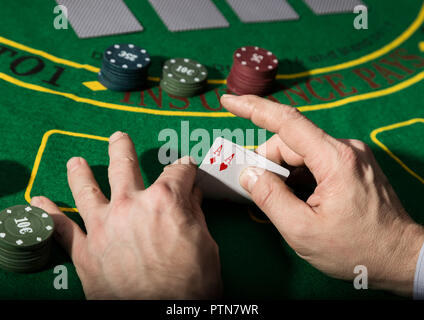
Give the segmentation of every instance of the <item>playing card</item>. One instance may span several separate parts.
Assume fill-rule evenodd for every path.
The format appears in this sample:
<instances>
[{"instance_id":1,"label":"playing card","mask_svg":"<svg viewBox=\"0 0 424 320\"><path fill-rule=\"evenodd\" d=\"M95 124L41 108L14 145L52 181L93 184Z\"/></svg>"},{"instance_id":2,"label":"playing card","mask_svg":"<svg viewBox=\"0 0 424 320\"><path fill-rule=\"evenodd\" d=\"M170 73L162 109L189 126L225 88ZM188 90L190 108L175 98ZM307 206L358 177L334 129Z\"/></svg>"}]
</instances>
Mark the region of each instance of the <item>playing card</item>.
<instances>
[{"instance_id":1,"label":"playing card","mask_svg":"<svg viewBox=\"0 0 424 320\"><path fill-rule=\"evenodd\" d=\"M180 31L227 27L230 26L228 22L211 0L180 0L176 1L162 0L148 0L167 27L169 31Z\"/></svg>"},{"instance_id":2,"label":"playing card","mask_svg":"<svg viewBox=\"0 0 424 320\"><path fill-rule=\"evenodd\" d=\"M250 196L239 183L239 178L241 173L246 167L253 166L260 167L275 173L285 179L289 176L290 172L285 168L259 155L254 152L237 145L221 137L216 139L200 166L196 183L201 189L205 198L218 199L228 199L237 202L252 202Z\"/></svg>"},{"instance_id":3,"label":"playing card","mask_svg":"<svg viewBox=\"0 0 424 320\"><path fill-rule=\"evenodd\" d=\"M122 0L56 0L57 4L64 5L68 10L68 19L79 38L87 38L127 33L143 31L142 26Z\"/></svg>"},{"instance_id":4,"label":"playing card","mask_svg":"<svg viewBox=\"0 0 424 320\"><path fill-rule=\"evenodd\" d=\"M304 0L307 5L312 9L314 13L318 15L343 13L348 12L353 13L354 7L360 5L365 5L361 0Z\"/></svg>"},{"instance_id":5,"label":"playing card","mask_svg":"<svg viewBox=\"0 0 424 320\"><path fill-rule=\"evenodd\" d=\"M299 19L299 16L290 5L286 0L269 0L265 1L251 0L227 0L228 3L232 8L240 19L242 21L246 23L253 22L283 21L288 20L294 20Z\"/></svg>"}]
</instances>

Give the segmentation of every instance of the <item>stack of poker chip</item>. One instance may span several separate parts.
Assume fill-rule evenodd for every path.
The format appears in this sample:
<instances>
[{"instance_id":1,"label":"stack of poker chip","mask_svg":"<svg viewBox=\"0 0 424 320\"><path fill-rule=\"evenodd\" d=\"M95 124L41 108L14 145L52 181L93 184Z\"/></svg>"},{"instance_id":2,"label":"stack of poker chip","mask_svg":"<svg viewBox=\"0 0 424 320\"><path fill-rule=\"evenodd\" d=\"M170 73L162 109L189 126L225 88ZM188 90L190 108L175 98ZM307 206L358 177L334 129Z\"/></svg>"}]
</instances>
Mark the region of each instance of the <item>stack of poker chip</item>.
<instances>
[{"instance_id":1,"label":"stack of poker chip","mask_svg":"<svg viewBox=\"0 0 424 320\"><path fill-rule=\"evenodd\" d=\"M246 46L236 50L233 56L233 65L227 80L227 87L233 92L240 95L249 94L253 94L261 96L268 94L273 90L275 82L274 82L278 69L278 59L273 53L267 50L257 47Z\"/></svg>"},{"instance_id":2,"label":"stack of poker chip","mask_svg":"<svg viewBox=\"0 0 424 320\"><path fill-rule=\"evenodd\" d=\"M114 91L132 91L141 89L145 84L147 80L147 72L150 65L150 57L146 50L133 44L115 44L106 49L103 55L102 67L98 77L100 83L101 83L107 88Z\"/></svg>"},{"instance_id":3,"label":"stack of poker chip","mask_svg":"<svg viewBox=\"0 0 424 320\"><path fill-rule=\"evenodd\" d=\"M183 97L190 97L201 93L207 86L207 75L208 77L207 69L201 64L194 60L186 58L174 58L166 61L163 67L163 73L160 85L163 90L172 95Z\"/></svg>"},{"instance_id":4,"label":"stack of poker chip","mask_svg":"<svg viewBox=\"0 0 424 320\"><path fill-rule=\"evenodd\" d=\"M27 205L19 205L4 210L0 212L0 268L14 272L34 272L43 268L49 260L50 256L52 241L51 236L54 230L54 224L51 216L39 208Z\"/></svg>"}]
</instances>

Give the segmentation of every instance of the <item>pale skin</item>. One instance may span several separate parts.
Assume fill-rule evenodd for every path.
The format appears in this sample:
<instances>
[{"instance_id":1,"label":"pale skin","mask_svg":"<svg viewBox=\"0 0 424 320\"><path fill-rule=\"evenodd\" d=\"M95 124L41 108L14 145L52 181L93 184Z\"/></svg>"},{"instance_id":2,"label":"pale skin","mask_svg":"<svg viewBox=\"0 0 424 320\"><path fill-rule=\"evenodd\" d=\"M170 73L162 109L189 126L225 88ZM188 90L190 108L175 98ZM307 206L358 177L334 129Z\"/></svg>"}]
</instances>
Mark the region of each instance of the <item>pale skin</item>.
<instances>
[{"instance_id":1,"label":"pale skin","mask_svg":"<svg viewBox=\"0 0 424 320\"><path fill-rule=\"evenodd\" d=\"M416 265L421 247L424 241L424 229L410 218L376 161L370 148L363 142L356 140L337 139L330 136L310 121L295 108L253 96L240 96L224 95L221 99L223 106L233 114L250 120L258 126L275 133L273 137L257 149L258 153L277 163L299 167L306 166L315 178L317 186L313 193L305 202L296 197L288 186L277 176L268 171L253 167L245 169L240 176L240 183L251 195L254 201L270 219L290 246L295 250L298 255L329 276L350 281L356 276L353 271L358 264L368 267L369 287L391 291L400 295L411 296Z\"/></svg>"},{"instance_id":2,"label":"pale skin","mask_svg":"<svg viewBox=\"0 0 424 320\"><path fill-rule=\"evenodd\" d=\"M109 148L110 163L108 172L111 191L111 200L107 199L102 193L87 162L81 158L71 158L67 165L69 184L77 207L86 227L87 233L83 232L80 227L60 211L54 203L45 197L34 197L30 204L40 207L51 214L54 220L56 230L55 237L71 256L82 283L85 294L88 299L206 299L219 297L222 289L218 247L208 231L201 207L202 194L194 185L197 167L190 158L184 158L167 167L153 185L145 189L134 146L129 136L121 132L117 132L110 137Z\"/></svg>"}]
</instances>

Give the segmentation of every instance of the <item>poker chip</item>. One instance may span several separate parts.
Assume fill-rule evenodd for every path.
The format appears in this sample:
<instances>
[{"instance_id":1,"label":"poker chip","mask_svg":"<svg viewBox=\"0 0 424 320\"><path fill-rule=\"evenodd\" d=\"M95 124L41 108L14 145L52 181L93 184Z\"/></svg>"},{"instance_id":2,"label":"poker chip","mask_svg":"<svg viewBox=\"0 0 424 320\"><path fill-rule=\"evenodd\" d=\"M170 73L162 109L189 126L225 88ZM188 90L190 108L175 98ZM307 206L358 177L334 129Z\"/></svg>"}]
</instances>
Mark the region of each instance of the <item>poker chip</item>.
<instances>
[{"instance_id":1,"label":"poker chip","mask_svg":"<svg viewBox=\"0 0 424 320\"><path fill-rule=\"evenodd\" d=\"M151 59L146 49L137 46L133 44L114 44L105 50L103 54L103 58L101 70L98 75L99 82L109 89L115 91L132 91L141 89L146 84L148 70L150 66Z\"/></svg>"},{"instance_id":2,"label":"poker chip","mask_svg":"<svg viewBox=\"0 0 424 320\"><path fill-rule=\"evenodd\" d=\"M230 90L239 95L250 94L260 95L260 96L268 94L273 90L275 82L275 77L278 71L278 59L273 53L265 49L255 46L246 46L238 49L234 52L233 59L233 64L229 75L227 79L227 85Z\"/></svg>"},{"instance_id":3,"label":"poker chip","mask_svg":"<svg viewBox=\"0 0 424 320\"><path fill-rule=\"evenodd\" d=\"M162 73L162 77L160 85L163 90L172 95L184 97L190 97L201 93L207 86L207 79L208 73L206 68L198 62L194 60L186 58L174 58L166 61L163 66Z\"/></svg>"},{"instance_id":4,"label":"poker chip","mask_svg":"<svg viewBox=\"0 0 424 320\"><path fill-rule=\"evenodd\" d=\"M39 208L27 205L20 205L8 208L0 212L0 268L14 272L33 272L42 268L49 260L51 249L51 237L54 231L54 222L49 214Z\"/></svg>"}]
</instances>

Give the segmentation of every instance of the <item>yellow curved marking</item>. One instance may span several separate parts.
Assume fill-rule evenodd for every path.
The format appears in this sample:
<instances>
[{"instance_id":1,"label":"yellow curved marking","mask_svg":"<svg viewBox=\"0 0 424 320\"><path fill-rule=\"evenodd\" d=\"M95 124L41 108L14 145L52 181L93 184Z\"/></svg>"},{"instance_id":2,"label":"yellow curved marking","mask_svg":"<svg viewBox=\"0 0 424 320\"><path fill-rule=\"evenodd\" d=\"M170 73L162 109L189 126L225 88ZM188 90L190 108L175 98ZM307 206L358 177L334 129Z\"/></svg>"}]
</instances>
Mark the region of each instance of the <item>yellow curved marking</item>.
<instances>
[{"instance_id":1,"label":"yellow curved marking","mask_svg":"<svg viewBox=\"0 0 424 320\"><path fill-rule=\"evenodd\" d=\"M401 122L375 129L371 132L370 136L373 142L379 146L382 149L392 158L398 163L410 174L424 184L424 178L419 175L411 169L391 151L390 151L388 147L381 142L377 137L378 134L383 132L392 130L397 129L401 127L409 126L419 122L424 123L424 118L415 118L407 121Z\"/></svg>"},{"instance_id":2,"label":"yellow curved marking","mask_svg":"<svg viewBox=\"0 0 424 320\"><path fill-rule=\"evenodd\" d=\"M325 67L303 72L291 74L281 74L277 75L277 79L292 79L306 77L312 75L314 75L347 69L370 61L378 58L386 54L399 46L408 39L418 30L420 26L424 21L424 2L416 19L414 21L401 35L390 43L381 48L380 49L362 57L336 65Z\"/></svg>"},{"instance_id":3,"label":"yellow curved marking","mask_svg":"<svg viewBox=\"0 0 424 320\"><path fill-rule=\"evenodd\" d=\"M55 130L50 130L46 132L43 136L40 146L38 150L29 181L25 193L25 199L29 204L31 201L31 192L39 167L45 149L48 141L51 135L55 134L59 134L71 136L76 137L91 139L108 142L109 138L98 136L80 133L71 132L59 130L53 129ZM79 211L75 208L60 207L61 210L67 212L77 212Z\"/></svg>"},{"instance_id":4,"label":"yellow curved marking","mask_svg":"<svg viewBox=\"0 0 424 320\"><path fill-rule=\"evenodd\" d=\"M85 103L99 107L124 111L140 113L160 115L169 116L179 116L202 117L235 117L234 115L228 112L204 112L182 111L159 110L140 107L134 107L110 103L95 100L86 98L80 97L74 94L58 91L50 89L37 85L21 81L6 74L0 72L0 78L8 82L24 88L32 90L51 94L65 97L80 103Z\"/></svg>"},{"instance_id":5,"label":"yellow curved marking","mask_svg":"<svg viewBox=\"0 0 424 320\"><path fill-rule=\"evenodd\" d=\"M323 104L297 107L302 112L315 111L317 110L330 109L342 106L347 104L365 100L373 99L384 96L389 95L407 88L419 82L424 79L424 71L423 71L412 77L391 87L386 88L378 91L371 92L350 97L339 100L334 102Z\"/></svg>"},{"instance_id":6,"label":"yellow curved marking","mask_svg":"<svg viewBox=\"0 0 424 320\"><path fill-rule=\"evenodd\" d=\"M424 52L424 41L419 43L419 47L420 51Z\"/></svg>"},{"instance_id":7,"label":"yellow curved marking","mask_svg":"<svg viewBox=\"0 0 424 320\"><path fill-rule=\"evenodd\" d=\"M389 52L399 46L413 35L424 21L424 1L417 17L409 27L398 37L390 43L379 49L369 54L359 58L339 64L315 69L298 73L288 74L281 74L277 75L277 79L292 79L336 71L353 67L375 59ZM57 57L43 51L31 48L0 36L0 42L12 47L43 57L54 62L80 69L84 69L93 72L97 73L101 70L96 67L85 64L81 64ZM211 79L207 81L212 84L226 84L226 79ZM156 82L161 79L158 77L148 77L149 80Z\"/></svg>"},{"instance_id":8,"label":"yellow curved marking","mask_svg":"<svg viewBox=\"0 0 424 320\"><path fill-rule=\"evenodd\" d=\"M60 58L57 57L43 51L29 47L24 45L5 38L0 36L0 43L3 43L11 47L37 55L49 60L53 61L53 62L69 66L75 68L80 69L84 69L88 71L95 72L95 73L99 72L99 68L94 67L90 65L77 63L72 61Z\"/></svg>"},{"instance_id":9,"label":"yellow curved marking","mask_svg":"<svg viewBox=\"0 0 424 320\"><path fill-rule=\"evenodd\" d=\"M76 95L49 89L41 86L24 82L0 72L0 78L8 82L24 88L36 91L62 96L80 103L85 103L103 108L112 109L131 112L169 116L211 117L218 118L235 117L234 115L228 112L205 112L159 110L140 107L134 107L110 103L80 97ZM302 112L314 111L339 107L347 104L365 100L372 99L388 95L402 90L424 79L424 70L415 76L393 86L381 90L358 95L346 98L336 101L324 104L304 106L296 107Z\"/></svg>"}]
</instances>

